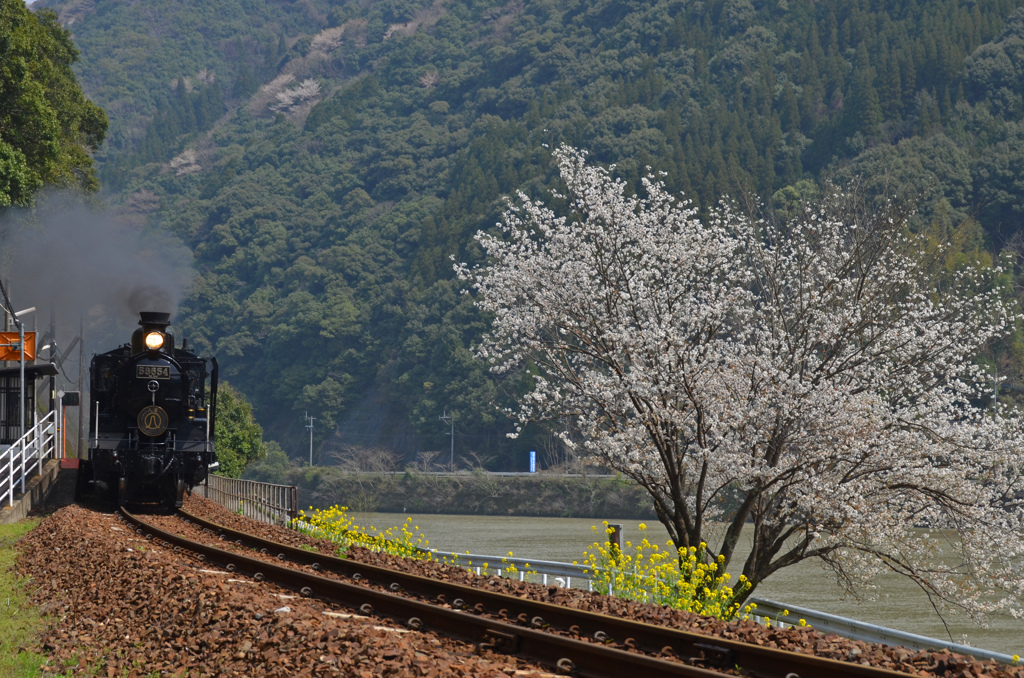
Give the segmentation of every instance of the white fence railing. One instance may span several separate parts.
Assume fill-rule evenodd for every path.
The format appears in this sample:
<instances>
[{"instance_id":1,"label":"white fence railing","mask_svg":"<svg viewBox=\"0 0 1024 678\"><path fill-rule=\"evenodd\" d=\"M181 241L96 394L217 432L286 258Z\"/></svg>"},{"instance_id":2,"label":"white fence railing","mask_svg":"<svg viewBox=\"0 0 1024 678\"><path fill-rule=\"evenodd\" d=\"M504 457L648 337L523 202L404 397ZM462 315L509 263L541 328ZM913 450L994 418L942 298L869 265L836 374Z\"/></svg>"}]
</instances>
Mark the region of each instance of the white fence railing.
<instances>
[{"instance_id":1,"label":"white fence railing","mask_svg":"<svg viewBox=\"0 0 1024 678\"><path fill-rule=\"evenodd\" d=\"M298 503L297 490L295 486L278 485L256 481L230 478L210 474L204 487L204 496L231 511L261 522L285 526L298 515Z\"/></svg>"},{"instance_id":2,"label":"white fence railing","mask_svg":"<svg viewBox=\"0 0 1024 678\"><path fill-rule=\"evenodd\" d=\"M39 421L16 442L0 452L0 505L13 506L16 494L24 494L27 480L36 473L40 472L46 460L56 457L55 413L51 412Z\"/></svg>"}]
</instances>

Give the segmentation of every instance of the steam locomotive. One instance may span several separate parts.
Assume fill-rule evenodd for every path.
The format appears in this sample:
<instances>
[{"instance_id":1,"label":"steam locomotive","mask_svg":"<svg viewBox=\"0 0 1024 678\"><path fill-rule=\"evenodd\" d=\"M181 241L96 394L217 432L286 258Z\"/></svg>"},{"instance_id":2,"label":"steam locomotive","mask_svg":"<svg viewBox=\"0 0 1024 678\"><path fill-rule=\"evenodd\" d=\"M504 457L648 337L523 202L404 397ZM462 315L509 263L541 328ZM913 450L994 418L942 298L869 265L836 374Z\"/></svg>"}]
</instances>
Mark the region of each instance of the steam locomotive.
<instances>
[{"instance_id":1,"label":"steam locomotive","mask_svg":"<svg viewBox=\"0 0 1024 678\"><path fill-rule=\"evenodd\" d=\"M88 460L79 466L79 493L105 496L118 505L156 504L158 509L169 510L182 505L185 490L203 482L216 458L213 441L216 408L218 368L216 358L204 359L187 349L187 341L179 348L175 348L174 337L168 330L170 313L142 312L130 343L93 357L91 364L91 403Z\"/></svg>"}]
</instances>

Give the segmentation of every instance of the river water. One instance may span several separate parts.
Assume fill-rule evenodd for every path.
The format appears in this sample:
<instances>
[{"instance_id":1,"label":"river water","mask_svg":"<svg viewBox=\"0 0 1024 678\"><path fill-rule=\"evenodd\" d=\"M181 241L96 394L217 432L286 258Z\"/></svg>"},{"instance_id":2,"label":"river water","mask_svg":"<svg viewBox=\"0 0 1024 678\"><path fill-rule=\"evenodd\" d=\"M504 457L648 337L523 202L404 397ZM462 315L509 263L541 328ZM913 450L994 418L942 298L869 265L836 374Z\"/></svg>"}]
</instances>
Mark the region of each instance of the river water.
<instances>
[{"instance_id":1,"label":"river water","mask_svg":"<svg viewBox=\"0 0 1024 678\"><path fill-rule=\"evenodd\" d=\"M893 575L880 579L874 600L860 602L843 596L843 592L826 571L811 560L776 573L760 585L755 595L790 605L800 606L931 637L945 639L1008 654L1024 654L1024 621L1005 616L991 617L989 628L981 628L962 615L950 617L947 631L922 592L905 578ZM517 558L570 562L582 560L582 552L598 539L592 527L601 523L591 519L411 514L413 524L429 541L429 547L442 551L505 556L511 550ZM358 526L382 530L399 525L408 516L397 514L351 513ZM638 539L638 520L608 519L624 526L623 542ZM655 521L647 521L649 540L665 543L665 530ZM734 561L741 563L746 554L738 554Z\"/></svg>"}]
</instances>

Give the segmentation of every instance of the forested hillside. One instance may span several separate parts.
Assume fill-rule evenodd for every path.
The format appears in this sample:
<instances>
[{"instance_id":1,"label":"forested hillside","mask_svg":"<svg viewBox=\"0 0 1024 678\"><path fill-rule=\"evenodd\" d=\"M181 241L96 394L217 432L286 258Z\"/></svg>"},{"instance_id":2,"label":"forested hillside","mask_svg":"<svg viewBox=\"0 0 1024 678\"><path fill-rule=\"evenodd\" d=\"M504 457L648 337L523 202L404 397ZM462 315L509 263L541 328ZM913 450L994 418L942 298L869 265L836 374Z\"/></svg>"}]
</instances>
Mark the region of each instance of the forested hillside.
<instances>
[{"instance_id":1,"label":"forested hillside","mask_svg":"<svg viewBox=\"0 0 1024 678\"><path fill-rule=\"evenodd\" d=\"M528 449L551 450L540 430L526 440L508 441L509 425L496 408L519 383L495 381L469 350L486 325L453 276L451 259L474 262L481 256L470 236L500 219L502 197L520 188L538 198L555 185L550 149L562 142L585 148L634 183L647 167L666 173L667 186L705 206L724 196L758 196L777 206L815 193L822 177L858 182L864 190L890 192L919 202L917 227L959 247L948 265L985 265L997 252L1024 252L1020 230L1024 195L1024 12L1022 0L910 0L898 4L865 0L508 2L259 0L45 1L70 29L82 56L77 70L84 89L110 116L109 140L98 156L104 186L125 213L170 230L192 247L199 275L177 323L204 352L217 352L232 383L251 398L267 431L295 456L307 454L303 412L314 415L320 460L345 446L390 446L404 454L449 448L442 412L455 415L456 454L476 453L497 468L522 467ZM982 357L1004 373L1019 371L1012 345Z\"/></svg>"}]
</instances>

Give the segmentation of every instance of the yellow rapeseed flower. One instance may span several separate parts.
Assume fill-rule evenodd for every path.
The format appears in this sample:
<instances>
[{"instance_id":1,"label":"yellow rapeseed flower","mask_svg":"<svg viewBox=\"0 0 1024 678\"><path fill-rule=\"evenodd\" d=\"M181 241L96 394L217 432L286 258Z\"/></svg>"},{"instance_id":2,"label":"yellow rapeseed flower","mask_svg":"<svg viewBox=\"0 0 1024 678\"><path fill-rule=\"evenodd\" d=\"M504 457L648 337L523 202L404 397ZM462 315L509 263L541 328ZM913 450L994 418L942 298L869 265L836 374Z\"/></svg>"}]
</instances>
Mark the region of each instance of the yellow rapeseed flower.
<instances>
[{"instance_id":1,"label":"yellow rapeseed flower","mask_svg":"<svg viewBox=\"0 0 1024 678\"><path fill-rule=\"evenodd\" d=\"M706 542L699 547L674 547L671 541L665 542L673 550L667 553L658 553L658 547L644 537L637 545L627 541L625 553L607 547L607 543L596 542L584 554L585 571L592 577L592 582L596 590L605 594L612 592L619 597L669 606L716 616L723 619L732 619L739 613L740 604L733 602L738 592L725 584L730 578L724 571L724 558L720 557L711 562L707 562ZM739 583L739 592L747 591L751 585L743 580ZM676 558L668 557L674 550Z\"/></svg>"}]
</instances>

